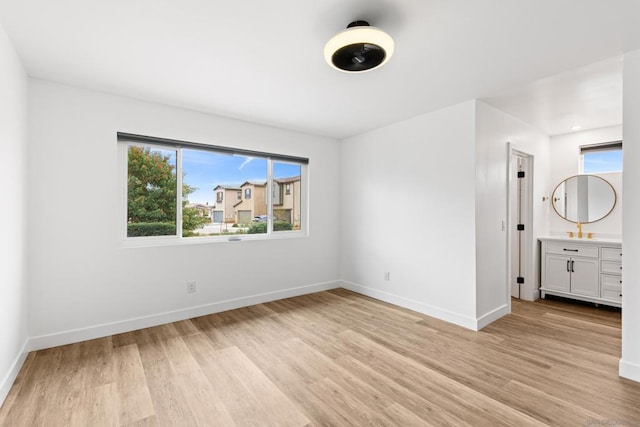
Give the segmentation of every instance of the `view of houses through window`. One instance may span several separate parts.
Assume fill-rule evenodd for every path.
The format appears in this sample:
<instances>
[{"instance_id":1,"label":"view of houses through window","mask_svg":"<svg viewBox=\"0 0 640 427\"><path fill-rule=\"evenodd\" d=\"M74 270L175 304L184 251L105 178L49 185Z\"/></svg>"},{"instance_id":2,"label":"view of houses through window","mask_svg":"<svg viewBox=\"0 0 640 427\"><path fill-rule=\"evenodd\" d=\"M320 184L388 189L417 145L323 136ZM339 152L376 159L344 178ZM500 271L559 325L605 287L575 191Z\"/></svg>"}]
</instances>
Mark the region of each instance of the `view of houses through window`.
<instances>
[{"instance_id":1,"label":"view of houses through window","mask_svg":"<svg viewBox=\"0 0 640 427\"><path fill-rule=\"evenodd\" d=\"M128 143L127 150L127 237L162 236L176 236L178 224L182 224L181 237L193 237L276 233L293 230L300 230L302 225L302 189L301 184L302 164L294 161L273 160L268 157L240 155L203 149L164 147L150 144Z\"/></svg>"}]
</instances>

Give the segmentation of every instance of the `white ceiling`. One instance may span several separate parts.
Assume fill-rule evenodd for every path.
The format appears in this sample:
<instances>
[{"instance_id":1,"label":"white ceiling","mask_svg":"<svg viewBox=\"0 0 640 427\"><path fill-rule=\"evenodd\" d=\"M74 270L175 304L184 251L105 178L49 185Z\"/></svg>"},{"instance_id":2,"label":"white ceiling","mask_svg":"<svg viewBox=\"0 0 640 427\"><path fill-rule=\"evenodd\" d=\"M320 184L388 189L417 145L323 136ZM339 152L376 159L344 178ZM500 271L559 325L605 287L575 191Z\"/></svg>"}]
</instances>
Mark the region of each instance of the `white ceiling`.
<instances>
[{"instance_id":1,"label":"white ceiling","mask_svg":"<svg viewBox=\"0 0 640 427\"><path fill-rule=\"evenodd\" d=\"M481 100L520 119L535 126L549 135L564 134L575 131L622 124L622 103L623 99L622 80L622 57L616 57L611 59L575 69L542 79L511 90L508 89L494 96Z\"/></svg>"},{"instance_id":2,"label":"white ceiling","mask_svg":"<svg viewBox=\"0 0 640 427\"><path fill-rule=\"evenodd\" d=\"M30 76L321 135L343 138L472 98L480 98L528 121L525 116L538 117L536 125L551 134L580 118L586 103L594 121L600 101L615 105L600 90L615 92L611 68L607 65L537 83L531 82L611 58L640 47L640 0L318 0L314 1L286 0L263 1L169 0L0 0L0 22L14 43ZM368 73L349 75L333 70L323 61L322 48L327 40L354 19L364 19L390 33L397 43L393 59L382 68ZM546 100L538 99L538 92L546 92ZM595 127L584 121L583 128Z\"/></svg>"}]
</instances>

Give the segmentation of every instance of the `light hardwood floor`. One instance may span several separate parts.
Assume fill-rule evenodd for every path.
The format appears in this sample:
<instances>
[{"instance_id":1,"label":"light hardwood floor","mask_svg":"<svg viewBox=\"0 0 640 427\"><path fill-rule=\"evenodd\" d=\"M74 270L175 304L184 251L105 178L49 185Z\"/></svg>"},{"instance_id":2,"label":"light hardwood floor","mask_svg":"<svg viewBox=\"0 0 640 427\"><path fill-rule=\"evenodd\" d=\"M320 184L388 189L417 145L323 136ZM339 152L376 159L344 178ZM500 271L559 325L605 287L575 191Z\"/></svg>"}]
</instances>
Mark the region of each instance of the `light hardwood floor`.
<instances>
[{"instance_id":1,"label":"light hardwood floor","mask_svg":"<svg viewBox=\"0 0 640 427\"><path fill-rule=\"evenodd\" d=\"M528 302L513 301L513 312L477 333L341 289L274 302L71 345L31 353L0 412L0 426L198 425L215 426L392 425L516 426L537 425L640 425L640 384L619 378L617 373L620 350L620 312L555 301Z\"/></svg>"}]
</instances>

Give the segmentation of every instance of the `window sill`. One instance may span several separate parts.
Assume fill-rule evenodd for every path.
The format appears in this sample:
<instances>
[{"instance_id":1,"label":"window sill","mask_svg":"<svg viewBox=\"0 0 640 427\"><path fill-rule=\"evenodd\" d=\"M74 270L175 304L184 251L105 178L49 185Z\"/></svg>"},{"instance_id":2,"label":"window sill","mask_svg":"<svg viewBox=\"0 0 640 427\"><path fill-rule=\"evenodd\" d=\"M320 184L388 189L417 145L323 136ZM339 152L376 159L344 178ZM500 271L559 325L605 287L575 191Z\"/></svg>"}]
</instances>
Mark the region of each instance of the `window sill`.
<instances>
[{"instance_id":1,"label":"window sill","mask_svg":"<svg viewBox=\"0 0 640 427\"><path fill-rule=\"evenodd\" d=\"M237 244L243 242L291 239L308 237L308 233L304 231L281 231L266 235L246 235L248 234L238 235L214 236L179 238L171 236L165 237L164 236L152 237L124 238L121 242L121 248L131 248L152 247L175 246L226 243L233 243Z\"/></svg>"}]
</instances>

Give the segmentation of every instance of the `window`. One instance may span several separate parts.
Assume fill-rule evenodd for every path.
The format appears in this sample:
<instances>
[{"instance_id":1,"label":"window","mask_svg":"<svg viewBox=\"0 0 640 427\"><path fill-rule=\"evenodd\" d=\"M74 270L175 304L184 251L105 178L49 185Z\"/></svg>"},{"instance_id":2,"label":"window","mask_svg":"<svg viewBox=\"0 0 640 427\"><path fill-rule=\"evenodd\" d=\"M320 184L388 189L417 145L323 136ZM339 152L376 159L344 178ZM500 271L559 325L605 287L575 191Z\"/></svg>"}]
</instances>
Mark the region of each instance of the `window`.
<instances>
[{"instance_id":1,"label":"window","mask_svg":"<svg viewBox=\"0 0 640 427\"><path fill-rule=\"evenodd\" d=\"M283 198L282 193L282 184L277 182L277 180L274 180L272 187L272 200L274 205L282 205Z\"/></svg>"},{"instance_id":2,"label":"window","mask_svg":"<svg viewBox=\"0 0 640 427\"><path fill-rule=\"evenodd\" d=\"M302 171L300 164L288 162L273 162L273 187L272 198L274 221L274 232L278 231L297 230L301 229L302 224L300 191ZM283 195L283 187L288 188ZM290 193L293 187L293 194Z\"/></svg>"},{"instance_id":3,"label":"window","mask_svg":"<svg viewBox=\"0 0 640 427\"><path fill-rule=\"evenodd\" d=\"M268 237L275 233L302 231L302 216L301 183L305 178L307 159L177 141L119 133L118 138L123 154L122 163L126 164L125 235L129 241L144 241L144 238L186 240L196 238L224 236L224 239L238 240L260 236ZM202 215L198 207L213 204L213 197L217 203L212 215ZM237 201L223 203L225 190L235 191ZM282 183L293 187L293 196L282 197Z\"/></svg>"},{"instance_id":4,"label":"window","mask_svg":"<svg viewBox=\"0 0 640 427\"><path fill-rule=\"evenodd\" d=\"M616 141L605 143L580 146L580 172L583 174L593 174L613 172L622 172L622 141Z\"/></svg>"}]
</instances>

